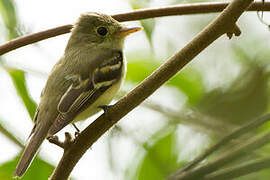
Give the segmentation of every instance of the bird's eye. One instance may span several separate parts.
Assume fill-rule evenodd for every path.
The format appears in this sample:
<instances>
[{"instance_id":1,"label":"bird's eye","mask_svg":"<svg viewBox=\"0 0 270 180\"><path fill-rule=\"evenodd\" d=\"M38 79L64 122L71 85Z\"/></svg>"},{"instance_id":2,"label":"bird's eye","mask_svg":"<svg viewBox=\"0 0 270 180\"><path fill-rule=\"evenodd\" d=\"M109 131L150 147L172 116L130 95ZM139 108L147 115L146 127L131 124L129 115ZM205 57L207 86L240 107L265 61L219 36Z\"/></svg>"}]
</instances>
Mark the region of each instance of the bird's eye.
<instances>
[{"instance_id":1,"label":"bird's eye","mask_svg":"<svg viewBox=\"0 0 270 180\"><path fill-rule=\"evenodd\" d=\"M108 32L106 28L104 27L99 27L97 30L98 34L102 36L105 36L107 33Z\"/></svg>"}]
</instances>

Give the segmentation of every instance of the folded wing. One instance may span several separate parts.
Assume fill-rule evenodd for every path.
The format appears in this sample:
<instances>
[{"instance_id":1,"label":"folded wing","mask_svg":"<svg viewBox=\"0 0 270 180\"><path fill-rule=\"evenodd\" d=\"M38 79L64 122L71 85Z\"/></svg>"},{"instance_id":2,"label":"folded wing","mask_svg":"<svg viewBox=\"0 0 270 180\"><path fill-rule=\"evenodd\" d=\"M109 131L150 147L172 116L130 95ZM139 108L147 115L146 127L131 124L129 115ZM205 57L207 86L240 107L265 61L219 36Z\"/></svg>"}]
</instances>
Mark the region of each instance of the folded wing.
<instances>
[{"instance_id":1,"label":"folded wing","mask_svg":"<svg viewBox=\"0 0 270 180\"><path fill-rule=\"evenodd\" d=\"M97 68L95 70L89 77L85 79L81 79L81 75L73 75L67 78L72 80L72 85L68 89L59 102L58 107L59 114L51 128L48 134L52 135L56 133L60 130L67 125L72 122L77 115L85 110L95 102L101 95L118 81L121 77L122 72L123 60L122 53L118 53L110 59L107 60Z\"/></svg>"}]
</instances>

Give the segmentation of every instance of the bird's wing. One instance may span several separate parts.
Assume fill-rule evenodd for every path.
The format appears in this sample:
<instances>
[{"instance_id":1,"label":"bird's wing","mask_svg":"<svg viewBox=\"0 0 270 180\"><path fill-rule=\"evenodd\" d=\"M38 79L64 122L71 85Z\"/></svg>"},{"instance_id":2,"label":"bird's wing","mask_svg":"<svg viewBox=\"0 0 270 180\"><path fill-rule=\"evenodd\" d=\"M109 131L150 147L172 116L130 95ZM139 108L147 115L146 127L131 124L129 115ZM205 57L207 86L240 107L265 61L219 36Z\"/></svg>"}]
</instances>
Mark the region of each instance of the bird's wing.
<instances>
[{"instance_id":1,"label":"bird's wing","mask_svg":"<svg viewBox=\"0 0 270 180\"><path fill-rule=\"evenodd\" d=\"M72 79L73 83L68 89L62 97L58 105L59 114L50 129L49 134L50 136L56 133L68 124L72 122L75 117L90 106L108 89L115 83L119 80L122 72L123 60L122 54L118 55L114 57L102 64L86 79L81 79L81 75L73 75L67 78Z\"/></svg>"}]
</instances>

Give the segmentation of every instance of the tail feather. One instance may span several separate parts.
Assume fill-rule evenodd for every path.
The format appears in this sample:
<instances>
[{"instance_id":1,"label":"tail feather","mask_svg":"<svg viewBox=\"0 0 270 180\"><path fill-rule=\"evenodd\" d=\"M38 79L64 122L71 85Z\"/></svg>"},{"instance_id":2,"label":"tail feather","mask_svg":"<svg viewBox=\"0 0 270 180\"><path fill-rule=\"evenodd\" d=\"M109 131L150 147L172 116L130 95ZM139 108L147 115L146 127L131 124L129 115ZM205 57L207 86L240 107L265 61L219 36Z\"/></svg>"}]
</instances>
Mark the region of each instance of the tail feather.
<instances>
[{"instance_id":1,"label":"tail feather","mask_svg":"<svg viewBox=\"0 0 270 180\"><path fill-rule=\"evenodd\" d=\"M39 123L35 129L35 131L32 135L29 142L26 146L19 162L14 173L14 177L22 177L25 172L28 168L36 154L41 144L46 137L50 126L49 127L49 123L45 124Z\"/></svg>"}]
</instances>

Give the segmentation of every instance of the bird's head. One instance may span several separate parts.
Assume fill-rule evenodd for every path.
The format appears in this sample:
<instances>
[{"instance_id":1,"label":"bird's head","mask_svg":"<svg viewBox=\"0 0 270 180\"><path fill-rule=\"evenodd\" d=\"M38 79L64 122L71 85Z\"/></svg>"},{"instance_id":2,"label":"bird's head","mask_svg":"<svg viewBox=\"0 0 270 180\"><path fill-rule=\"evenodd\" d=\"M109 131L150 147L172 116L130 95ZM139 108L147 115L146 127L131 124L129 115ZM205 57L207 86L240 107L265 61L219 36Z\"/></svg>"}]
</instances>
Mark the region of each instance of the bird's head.
<instances>
[{"instance_id":1,"label":"bird's head","mask_svg":"<svg viewBox=\"0 0 270 180\"><path fill-rule=\"evenodd\" d=\"M92 46L104 48L122 49L124 40L126 36L134 32L141 30L141 27L136 27L128 28L122 25L117 21L110 16L104 14L98 13L83 13L80 17L75 24L72 30L71 40L73 45L86 46Z\"/></svg>"}]
</instances>

